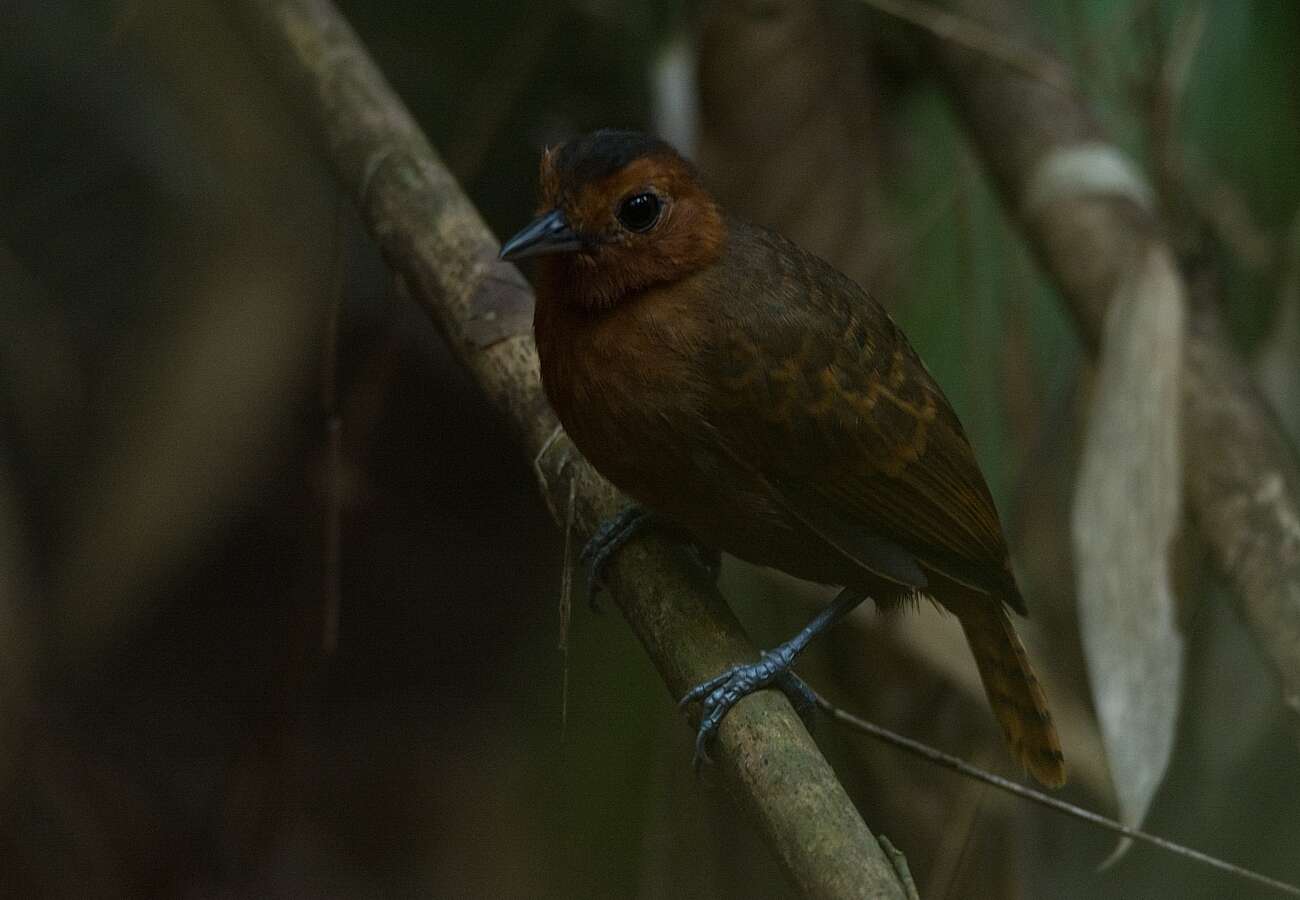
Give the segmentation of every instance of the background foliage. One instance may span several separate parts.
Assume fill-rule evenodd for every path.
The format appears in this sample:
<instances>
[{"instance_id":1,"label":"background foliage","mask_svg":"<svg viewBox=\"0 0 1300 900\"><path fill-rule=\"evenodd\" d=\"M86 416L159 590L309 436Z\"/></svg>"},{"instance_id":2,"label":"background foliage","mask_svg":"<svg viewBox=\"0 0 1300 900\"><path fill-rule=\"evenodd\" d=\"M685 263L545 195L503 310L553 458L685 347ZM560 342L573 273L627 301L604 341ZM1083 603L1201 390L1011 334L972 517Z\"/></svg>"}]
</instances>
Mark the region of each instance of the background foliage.
<instances>
[{"instance_id":1,"label":"background foliage","mask_svg":"<svg viewBox=\"0 0 1300 900\"><path fill-rule=\"evenodd\" d=\"M93 0L68 6L20 1L0 26L0 538L0 887L16 895L783 896L780 876L713 780L689 775L690 736L623 622L575 608L567 655L557 653L560 544L502 427L484 410L427 321L393 295L383 267L295 120L218 3ZM1033 613L1028 638L1063 722L1077 803L1114 810L1089 704L1073 605L1067 512L1090 376L1063 306L1041 279L935 83L894 20L850 4L827 7L846 32L860 36L867 155L865 250L844 262L893 309L966 422L1010 529ZM1177 229L1221 264L1234 337L1261 365L1282 419L1296 423L1300 296L1294 290L1300 199L1300 5L1230 0L1060 0L1031 7L1110 133L1150 172L1158 169L1162 121L1152 113L1153 70L1204 10L1172 136L1185 162L1175 201L1208 230ZM351 1L341 5L498 235L509 234L532 214L538 149L591 126L654 127L666 52L707 26L714 4ZM873 824L906 851L924 896L1244 897L1240 886L1142 848L1098 874L1111 839L823 726L824 747ZM1191 657L1173 762L1146 827L1276 876L1300 881L1300 761L1256 652L1190 547L1178 570ZM854 620L811 653L802 671L846 706L1000 771L1011 771L954 625L924 609L917 617ZM728 564L723 588L760 645L782 638L825 594L781 577ZM341 462L328 454L328 384L343 428ZM339 573L326 565L331 506L341 506ZM323 366L333 304L340 305L336 373ZM834 136L795 122L784 141L815 145ZM336 650L325 649L333 582L341 599ZM783 4L751 4L779 34Z\"/></svg>"}]
</instances>

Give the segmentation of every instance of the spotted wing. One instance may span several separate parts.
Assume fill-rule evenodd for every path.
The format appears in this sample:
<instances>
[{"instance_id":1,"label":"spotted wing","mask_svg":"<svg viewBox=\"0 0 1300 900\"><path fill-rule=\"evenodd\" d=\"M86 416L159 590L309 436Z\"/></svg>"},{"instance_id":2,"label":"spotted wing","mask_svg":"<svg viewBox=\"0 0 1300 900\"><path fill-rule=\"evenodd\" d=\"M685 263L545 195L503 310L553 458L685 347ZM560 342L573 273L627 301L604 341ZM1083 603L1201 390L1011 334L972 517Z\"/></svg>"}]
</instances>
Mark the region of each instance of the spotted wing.
<instances>
[{"instance_id":1,"label":"spotted wing","mask_svg":"<svg viewBox=\"0 0 1300 900\"><path fill-rule=\"evenodd\" d=\"M873 571L905 584L913 583L883 568L869 548L882 542L901 548L926 569L1020 607L996 510L963 429L937 384L887 313L849 279L775 235L756 231L749 251L763 257L749 260L749 282L757 293L735 306L717 351L721 378L718 430L730 442L731 452L762 475L786 511L833 546ZM870 542L866 551L854 553L854 537Z\"/></svg>"}]
</instances>

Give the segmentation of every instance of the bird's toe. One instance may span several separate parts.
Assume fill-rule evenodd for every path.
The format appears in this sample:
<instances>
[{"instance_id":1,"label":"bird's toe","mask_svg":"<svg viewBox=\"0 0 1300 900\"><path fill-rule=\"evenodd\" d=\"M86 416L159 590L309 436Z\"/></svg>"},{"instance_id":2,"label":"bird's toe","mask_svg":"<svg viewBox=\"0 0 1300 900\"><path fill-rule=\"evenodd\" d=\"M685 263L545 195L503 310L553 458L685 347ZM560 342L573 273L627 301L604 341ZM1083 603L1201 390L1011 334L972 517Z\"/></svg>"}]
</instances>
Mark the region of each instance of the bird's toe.
<instances>
[{"instance_id":1,"label":"bird's toe","mask_svg":"<svg viewBox=\"0 0 1300 900\"><path fill-rule=\"evenodd\" d=\"M704 763L709 762L708 748L715 738L722 721L734 706L750 694L769 686L777 687L784 692L811 731L811 716L815 709L815 696L809 687L788 668L789 662L782 653L764 653L763 659L755 663L736 666L692 688L679 702L679 707L698 700L701 704L701 718L697 733L694 764L697 770Z\"/></svg>"}]
</instances>

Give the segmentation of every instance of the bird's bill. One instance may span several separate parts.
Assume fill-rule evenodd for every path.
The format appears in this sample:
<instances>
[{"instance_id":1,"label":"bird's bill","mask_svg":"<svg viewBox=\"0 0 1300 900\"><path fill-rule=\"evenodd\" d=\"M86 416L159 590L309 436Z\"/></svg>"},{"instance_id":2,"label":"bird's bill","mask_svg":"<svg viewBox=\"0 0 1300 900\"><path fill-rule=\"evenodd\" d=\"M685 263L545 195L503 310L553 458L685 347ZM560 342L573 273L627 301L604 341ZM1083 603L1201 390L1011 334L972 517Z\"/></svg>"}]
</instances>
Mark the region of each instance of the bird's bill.
<instances>
[{"instance_id":1,"label":"bird's bill","mask_svg":"<svg viewBox=\"0 0 1300 900\"><path fill-rule=\"evenodd\" d=\"M566 220L561 210L555 209L538 218L505 242L500 251L500 259L514 261L545 254L574 251L580 248L582 242Z\"/></svg>"}]
</instances>

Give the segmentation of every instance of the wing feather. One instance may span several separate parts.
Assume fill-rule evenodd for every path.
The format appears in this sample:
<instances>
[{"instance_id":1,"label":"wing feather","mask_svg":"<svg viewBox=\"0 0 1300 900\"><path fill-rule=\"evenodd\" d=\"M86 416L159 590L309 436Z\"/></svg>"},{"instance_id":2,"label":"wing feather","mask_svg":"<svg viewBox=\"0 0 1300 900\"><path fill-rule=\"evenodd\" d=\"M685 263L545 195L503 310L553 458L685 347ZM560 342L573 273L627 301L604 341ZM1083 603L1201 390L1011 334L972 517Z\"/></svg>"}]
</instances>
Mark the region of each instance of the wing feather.
<instances>
[{"instance_id":1,"label":"wing feather","mask_svg":"<svg viewBox=\"0 0 1300 900\"><path fill-rule=\"evenodd\" d=\"M913 586L919 573L903 558L913 556L922 566L983 593L996 594L1016 606L1018 600L997 513L967 437L944 394L888 314L848 278L776 235L753 228L745 243L767 258L747 260L745 280L758 293L734 304L718 349L720 434L727 435L805 525L870 568Z\"/></svg>"}]
</instances>

